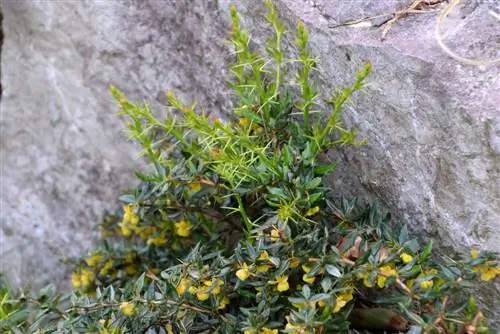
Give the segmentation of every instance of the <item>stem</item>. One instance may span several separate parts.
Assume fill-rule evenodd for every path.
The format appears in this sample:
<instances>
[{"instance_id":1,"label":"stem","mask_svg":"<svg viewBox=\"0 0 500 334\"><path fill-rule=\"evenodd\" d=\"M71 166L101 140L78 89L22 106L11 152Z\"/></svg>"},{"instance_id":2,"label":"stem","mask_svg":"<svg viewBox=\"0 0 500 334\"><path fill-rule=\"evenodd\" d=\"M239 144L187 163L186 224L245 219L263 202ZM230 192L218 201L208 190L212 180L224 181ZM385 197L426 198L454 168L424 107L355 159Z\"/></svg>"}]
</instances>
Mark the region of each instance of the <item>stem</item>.
<instances>
[{"instance_id":1,"label":"stem","mask_svg":"<svg viewBox=\"0 0 500 334\"><path fill-rule=\"evenodd\" d=\"M246 233L245 234L249 235L250 232L252 227L251 221L249 219L246 213L243 202L240 196L241 195L235 194L235 197L238 203L238 207L239 211L243 218L245 225L246 229Z\"/></svg>"}]
</instances>

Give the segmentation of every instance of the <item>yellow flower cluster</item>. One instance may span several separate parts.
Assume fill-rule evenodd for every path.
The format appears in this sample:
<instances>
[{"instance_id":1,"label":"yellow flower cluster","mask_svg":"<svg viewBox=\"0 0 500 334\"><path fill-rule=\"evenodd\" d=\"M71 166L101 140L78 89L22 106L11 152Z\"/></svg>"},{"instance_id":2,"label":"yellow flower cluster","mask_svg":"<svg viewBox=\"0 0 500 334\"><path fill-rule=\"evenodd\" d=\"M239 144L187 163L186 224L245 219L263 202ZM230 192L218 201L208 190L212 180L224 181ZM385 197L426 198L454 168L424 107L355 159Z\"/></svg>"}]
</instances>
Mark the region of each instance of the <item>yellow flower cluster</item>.
<instances>
[{"instance_id":1,"label":"yellow flower cluster","mask_svg":"<svg viewBox=\"0 0 500 334\"><path fill-rule=\"evenodd\" d=\"M280 275L282 276L277 276L276 279L275 284L277 284L276 288L279 292L283 292L288 290L289 289L288 276L286 275ZM274 285L274 282L273 283Z\"/></svg>"},{"instance_id":2,"label":"yellow flower cluster","mask_svg":"<svg viewBox=\"0 0 500 334\"><path fill-rule=\"evenodd\" d=\"M167 244L168 240L166 236L162 234L160 234L153 237L148 238L147 243L148 246L154 246L159 247L163 246Z\"/></svg>"},{"instance_id":3,"label":"yellow flower cluster","mask_svg":"<svg viewBox=\"0 0 500 334\"><path fill-rule=\"evenodd\" d=\"M113 267L113 262L110 258L103 266L100 271L99 274L103 276L104 276L108 275Z\"/></svg>"},{"instance_id":4,"label":"yellow flower cluster","mask_svg":"<svg viewBox=\"0 0 500 334\"><path fill-rule=\"evenodd\" d=\"M480 264L482 265L478 265L473 268L473 271L479 274L482 281L490 281L494 279L498 276L500 275L500 267L498 267L486 264Z\"/></svg>"},{"instance_id":5,"label":"yellow flower cluster","mask_svg":"<svg viewBox=\"0 0 500 334\"><path fill-rule=\"evenodd\" d=\"M302 265L302 269L304 272L304 274L302 278L304 282L311 284L313 284L315 281L316 277L309 274L312 268L311 266L306 265ZM318 274L323 274L325 269L321 268Z\"/></svg>"},{"instance_id":6,"label":"yellow flower cluster","mask_svg":"<svg viewBox=\"0 0 500 334\"><path fill-rule=\"evenodd\" d=\"M93 284L95 279L95 275L93 271L89 269L85 268L73 273L71 277L72 284L75 289L80 289L84 290L88 288Z\"/></svg>"},{"instance_id":7,"label":"yellow flower cluster","mask_svg":"<svg viewBox=\"0 0 500 334\"><path fill-rule=\"evenodd\" d=\"M400 254L400 257L405 264L406 264L410 263L413 259L413 258L410 254L403 252L404 253Z\"/></svg>"},{"instance_id":8,"label":"yellow flower cluster","mask_svg":"<svg viewBox=\"0 0 500 334\"><path fill-rule=\"evenodd\" d=\"M352 290L349 290L342 293L336 297L335 306L333 310L333 313L337 313L338 312L344 307L345 307L347 303L353 299L353 294Z\"/></svg>"},{"instance_id":9,"label":"yellow flower cluster","mask_svg":"<svg viewBox=\"0 0 500 334\"><path fill-rule=\"evenodd\" d=\"M236 271L236 275L241 281L245 281L251 274L250 267L245 263L243 263L240 269Z\"/></svg>"},{"instance_id":10,"label":"yellow flower cluster","mask_svg":"<svg viewBox=\"0 0 500 334\"><path fill-rule=\"evenodd\" d=\"M257 259L258 263L259 263L256 268L257 272L262 273L264 273L268 271L272 265L269 261L269 255L267 251L263 251Z\"/></svg>"},{"instance_id":11,"label":"yellow flower cluster","mask_svg":"<svg viewBox=\"0 0 500 334\"><path fill-rule=\"evenodd\" d=\"M421 282L420 283L420 287L425 290L431 289L434 284L433 280L425 280Z\"/></svg>"},{"instance_id":12,"label":"yellow flower cluster","mask_svg":"<svg viewBox=\"0 0 500 334\"><path fill-rule=\"evenodd\" d=\"M174 225L175 229L175 233L179 236L184 237L189 237L191 233L193 226L190 222L184 219L180 221L175 223Z\"/></svg>"},{"instance_id":13,"label":"yellow flower cluster","mask_svg":"<svg viewBox=\"0 0 500 334\"><path fill-rule=\"evenodd\" d=\"M302 278L304 282L311 284L314 283L315 279L315 277L313 276L308 276L309 271L310 273L311 268L305 265L302 265L302 269L304 272L305 273Z\"/></svg>"},{"instance_id":14,"label":"yellow flower cluster","mask_svg":"<svg viewBox=\"0 0 500 334\"><path fill-rule=\"evenodd\" d=\"M191 284L191 281L187 278L183 277L180 281L176 288L177 293L180 295L184 295L185 293L189 288Z\"/></svg>"},{"instance_id":15,"label":"yellow flower cluster","mask_svg":"<svg viewBox=\"0 0 500 334\"><path fill-rule=\"evenodd\" d=\"M104 256L101 254L97 253L89 257L85 260L88 266L91 267L96 267L104 260Z\"/></svg>"},{"instance_id":16,"label":"yellow flower cluster","mask_svg":"<svg viewBox=\"0 0 500 334\"><path fill-rule=\"evenodd\" d=\"M380 267L378 272L379 274L377 277L377 286L380 288L384 288L387 278L392 277L396 277L397 275L397 271L394 267L393 265L386 265L381 267Z\"/></svg>"},{"instance_id":17,"label":"yellow flower cluster","mask_svg":"<svg viewBox=\"0 0 500 334\"><path fill-rule=\"evenodd\" d=\"M398 275L396 268L395 270L395 265L391 263L392 264L387 264L378 268L376 278L376 283L379 288L384 288L386 283L387 279L391 277L397 277ZM372 282L370 282L369 278L371 274L370 270L364 271L366 272L356 274L357 278L363 280L363 284L368 288L372 288L373 286Z\"/></svg>"},{"instance_id":18,"label":"yellow flower cluster","mask_svg":"<svg viewBox=\"0 0 500 334\"><path fill-rule=\"evenodd\" d=\"M128 237L132 235L132 234L136 229L140 221L140 218L135 211L136 206L132 204L127 204L129 205L124 205L123 209L124 211L123 219L120 225L122 235L126 237Z\"/></svg>"},{"instance_id":19,"label":"yellow flower cluster","mask_svg":"<svg viewBox=\"0 0 500 334\"><path fill-rule=\"evenodd\" d=\"M132 316L135 312L135 305L131 302L123 302L121 303L120 303L119 307L123 314L127 316Z\"/></svg>"},{"instance_id":20,"label":"yellow flower cluster","mask_svg":"<svg viewBox=\"0 0 500 334\"><path fill-rule=\"evenodd\" d=\"M435 275L438 273L438 269L432 268L430 269L425 271L421 273L418 277L414 279L410 279L405 282L406 286L412 289L414 285L416 280L422 277L431 275ZM434 280L432 279L426 279L428 280L420 281L419 285L421 289L427 290L433 287L434 285Z\"/></svg>"},{"instance_id":21,"label":"yellow flower cluster","mask_svg":"<svg viewBox=\"0 0 500 334\"><path fill-rule=\"evenodd\" d=\"M180 281L176 288L176 290L179 295L183 295L187 292L196 295L196 298L201 301L208 300L211 294L217 296L221 294L221 290L224 285L224 281L219 278L213 278L204 280L198 287L192 282L189 278L183 277ZM219 304L219 308L224 308L230 301L225 297L221 299Z\"/></svg>"}]
</instances>

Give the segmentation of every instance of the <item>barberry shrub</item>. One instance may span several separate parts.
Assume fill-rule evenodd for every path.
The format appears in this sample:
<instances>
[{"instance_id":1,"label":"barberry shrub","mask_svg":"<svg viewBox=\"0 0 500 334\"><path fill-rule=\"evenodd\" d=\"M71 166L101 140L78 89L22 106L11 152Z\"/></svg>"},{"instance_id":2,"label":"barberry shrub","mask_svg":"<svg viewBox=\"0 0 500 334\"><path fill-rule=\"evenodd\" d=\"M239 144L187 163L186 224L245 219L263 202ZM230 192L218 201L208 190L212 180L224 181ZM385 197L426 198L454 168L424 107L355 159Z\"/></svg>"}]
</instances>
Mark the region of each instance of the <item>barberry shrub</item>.
<instances>
[{"instance_id":1,"label":"barberry shrub","mask_svg":"<svg viewBox=\"0 0 500 334\"><path fill-rule=\"evenodd\" d=\"M395 224L374 205L361 205L355 200L341 199L324 181L324 177L335 170L335 165L324 156L325 151L364 144L342 121L341 110L350 97L362 89L371 70L369 62L362 67L351 86L334 92L333 98L321 98L312 80L317 61L308 48L308 33L304 25L299 23L294 34L295 57L284 52L281 41L290 35L280 21L275 7L267 0L267 20L273 32L263 52L250 48L250 34L242 28L235 7L231 7L232 28L230 40L234 49L234 62L230 67L233 78L230 85L234 94L234 112L225 121L213 117L192 105L183 103L171 92L167 93L170 112L162 117L155 116L148 105L130 102L116 87L110 87L125 120L129 137L139 143L151 169L147 172L138 172L139 186L121 197L124 204L122 212L106 218L102 225L103 245L75 263L72 294L61 296L49 288L34 296L23 296L16 301L20 311L27 316L0 322L3 331L50 333L238 333L253 334L290 333L347 333L361 330L418 333L486 333L488 329L483 315L468 292L478 279L492 281L500 272L495 254L474 250L455 259L434 256L432 241L421 247L403 224Z\"/></svg>"}]
</instances>

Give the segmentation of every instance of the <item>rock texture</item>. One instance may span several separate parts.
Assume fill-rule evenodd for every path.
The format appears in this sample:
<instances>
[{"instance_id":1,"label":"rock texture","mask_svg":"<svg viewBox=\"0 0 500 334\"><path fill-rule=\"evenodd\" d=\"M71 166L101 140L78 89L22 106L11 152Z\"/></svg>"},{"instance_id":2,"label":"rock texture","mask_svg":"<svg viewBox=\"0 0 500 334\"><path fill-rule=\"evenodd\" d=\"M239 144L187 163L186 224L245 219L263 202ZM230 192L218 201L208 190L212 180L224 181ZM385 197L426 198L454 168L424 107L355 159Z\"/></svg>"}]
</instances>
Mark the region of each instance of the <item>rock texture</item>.
<instances>
[{"instance_id":1,"label":"rock texture","mask_svg":"<svg viewBox=\"0 0 500 334\"><path fill-rule=\"evenodd\" d=\"M186 100L195 100L210 111L228 113L230 97L225 87L225 71L228 0L126 1L25 1L5 0L2 4L4 41L1 60L3 93L1 103L1 190L0 269L19 284L32 280L39 284L64 278L58 258L83 252L95 237L95 227L104 212L116 208L116 199L122 189L135 184L130 171L139 164L133 146L122 139L120 122L107 90L108 84L113 83L134 99L148 99L156 106L163 102L165 89L173 89ZM275 0L285 20L292 25L300 18L311 28L311 48L321 59L319 65L322 71L319 83L325 92L335 86L347 84L360 64L369 59L375 68L365 95L359 95L346 111L346 118L370 143L363 148L336 153L345 162L331 181L342 193L378 199L399 218L407 221L425 239L433 236L444 249L459 250L472 245L500 252L500 93L499 66L475 67L464 65L447 56L433 39L437 12L411 14L397 22L389 32L385 41L380 40L382 28L374 26L391 17L390 13L409 5L410 1ZM500 12L499 1L471 1L451 12L443 27L447 44L459 53L476 58L490 59L500 57L500 23L488 14L489 10ZM252 29L258 45L264 39L261 1L237 0L236 4L245 15L243 23ZM377 15L370 27L344 26L344 22ZM496 300L500 295L499 290L483 294L492 311L500 315ZM445 2L428 9L443 9Z\"/></svg>"}]
</instances>

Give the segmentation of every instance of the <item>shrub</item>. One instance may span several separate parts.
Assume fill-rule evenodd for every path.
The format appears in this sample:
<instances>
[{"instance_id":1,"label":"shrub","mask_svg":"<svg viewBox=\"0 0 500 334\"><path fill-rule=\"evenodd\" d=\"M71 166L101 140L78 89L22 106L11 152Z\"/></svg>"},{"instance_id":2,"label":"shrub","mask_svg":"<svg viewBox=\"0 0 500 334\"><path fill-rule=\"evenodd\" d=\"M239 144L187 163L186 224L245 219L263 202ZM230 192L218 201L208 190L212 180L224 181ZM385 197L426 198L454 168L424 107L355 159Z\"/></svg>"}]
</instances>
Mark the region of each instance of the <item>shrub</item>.
<instances>
[{"instance_id":1,"label":"shrub","mask_svg":"<svg viewBox=\"0 0 500 334\"><path fill-rule=\"evenodd\" d=\"M475 250L456 259L438 257L432 253L432 241L422 248L403 224L395 224L374 205L364 206L353 200L342 199L324 183L324 177L335 170L336 163L325 161L325 151L343 146L361 145L353 129L347 128L341 118L341 109L351 96L362 89L371 70L369 62L362 67L351 86L340 90L323 107L311 78L317 62L307 47L308 33L303 24L298 24L294 38L297 56L291 58L282 50L282 39L287 35L275 7L267 0L267 19L273 32L264 54L250 48L250 36L241 26L235 8L231 7L232 28L231 41L235 51L231 87L235 95L234 115L223 121L180 101L172 92L167 93L170 111L164 118L157 118L147 104L132 103L115 86L110 89L120 106L130 137L139 143L152 168L148 173L138 172L139 186L121 197L124 204L122 213L108 217L102 225L103 245L75 263L72 281L75 290L71 295L61 296L46 288L36 297L20 297L21 310L32 312L30 317L17 317L17 324L2 322L4 330L33 332L144 333L342 333L356 329L396 331L416 333L484 333L488 330L483 316L467 293L479 277L487 282L500 274L495 254Z\"/></svg>"}]
</instances>

